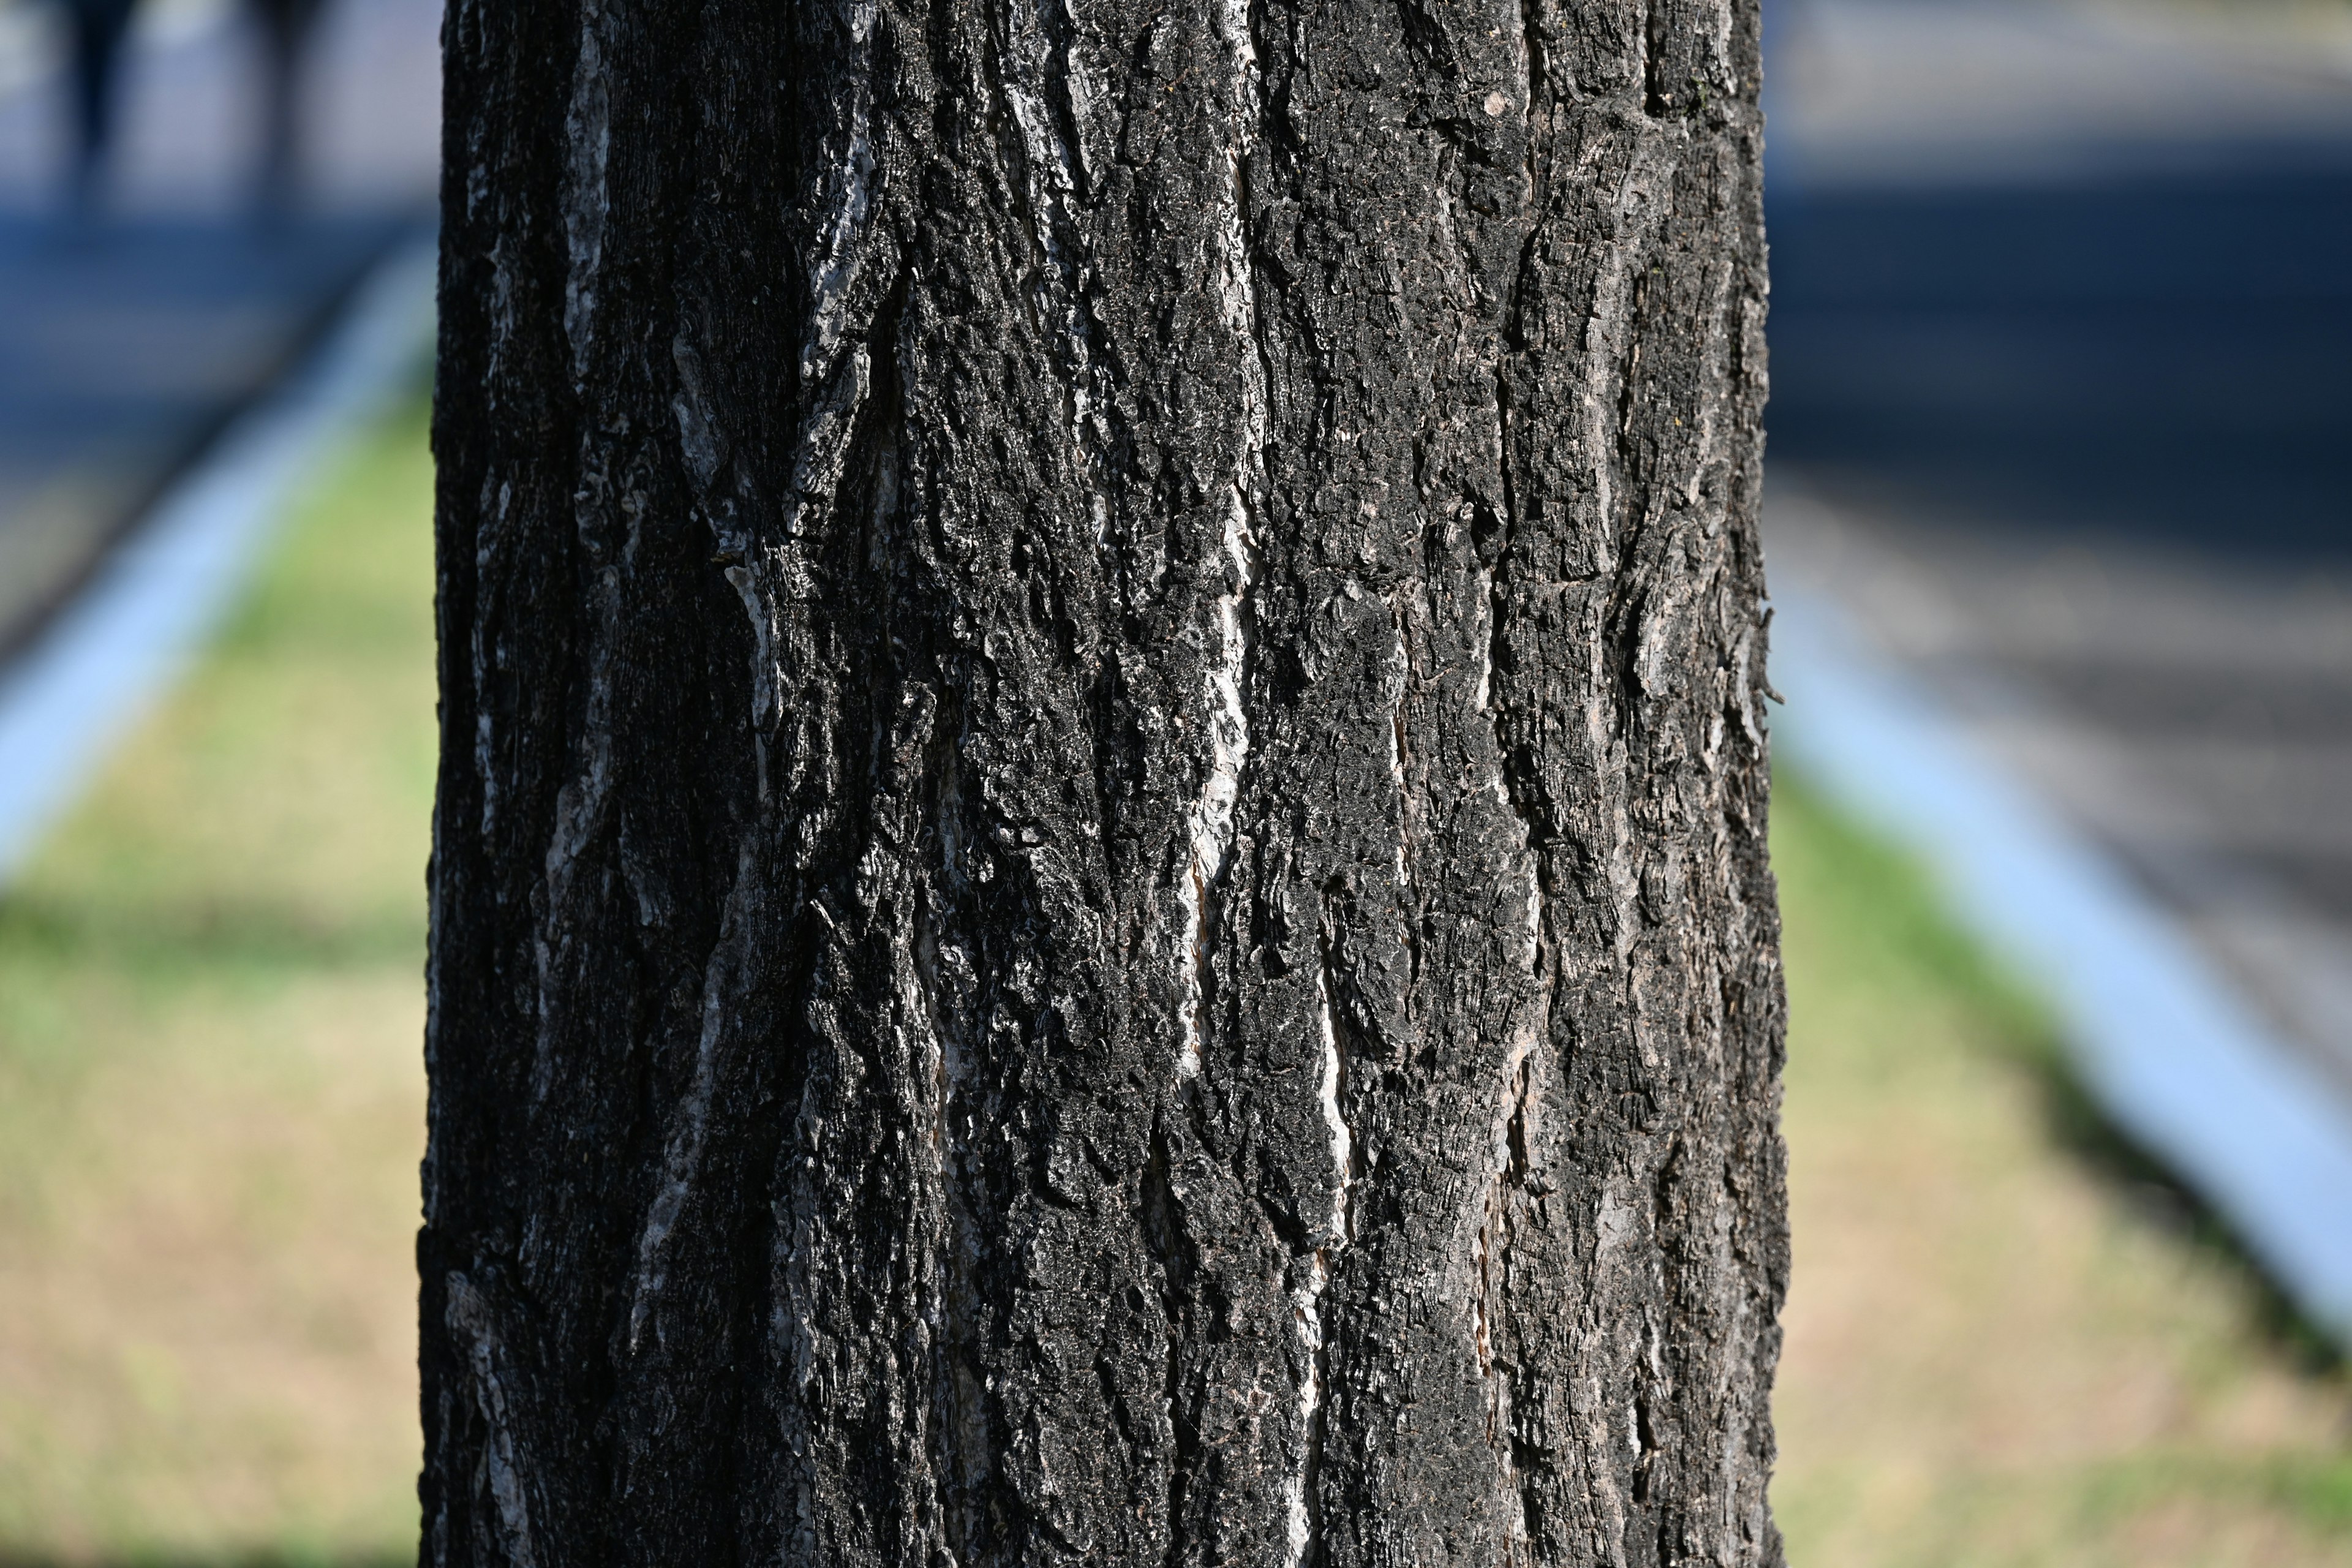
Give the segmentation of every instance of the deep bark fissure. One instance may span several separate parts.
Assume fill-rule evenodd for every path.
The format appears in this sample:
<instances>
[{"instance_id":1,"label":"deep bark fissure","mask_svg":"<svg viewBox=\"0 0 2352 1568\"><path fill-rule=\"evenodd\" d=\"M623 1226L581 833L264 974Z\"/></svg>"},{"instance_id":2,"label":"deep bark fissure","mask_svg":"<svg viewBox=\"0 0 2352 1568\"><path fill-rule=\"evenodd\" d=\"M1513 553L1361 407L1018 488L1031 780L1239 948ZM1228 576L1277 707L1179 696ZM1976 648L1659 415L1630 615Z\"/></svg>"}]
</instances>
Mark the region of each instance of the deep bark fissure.
<instances>
[{"instance_id":1,"label":"deep bark fissure","mask_svg":"<svg viewBox=\"0 0 2352 1568\"><path fill-rule=\"evenodd\" d=\"M1318 1097L1336 1173L1328 1227L1311 1241L1307 1299L1298 1304L1304 1338L1308 1342L1307 1384L1301 1393L1303 1447L1295 1533L1291 1542L1293 1568L1309 1568L1323 1562L1324 1507L1320 1471L1328 1410L1329 1363L1321 1319L1321 1300L1337 1258L1356 1237L1351 1192L1360 1172L1361 1154L1344 1110L1349 1096L1349 1060L1345 1037L1332 1011L1330 941L1328 916L1318 922L1315 985L1321 1049Z\"/></svg>"},{"instance_id":2,"label":"deep bark fissure","mask_svg":"<svg viewBox=\"0 0 2352 1568\"><path fill-rule=\"evenodd\" d=\"M1165 1490L1167 1538L1160 1558L1165 1568L1176 1568L1182 1561L1186 1542L1179 1524L1184 1517L1187 1489L1200 1458L1201 1436L1196 1408L1189 1407L1181 1372L1182 1327L1188 1317L1183 1302L1199 1265L1175 1206L1171 1152L1164 1120L1155 1115L1148 1159L1139 1184L1145 1233L1160 1279L1160 1291L1164 1327L1161 1395L1172 1441Z\"/></svg>"}]
</instances>

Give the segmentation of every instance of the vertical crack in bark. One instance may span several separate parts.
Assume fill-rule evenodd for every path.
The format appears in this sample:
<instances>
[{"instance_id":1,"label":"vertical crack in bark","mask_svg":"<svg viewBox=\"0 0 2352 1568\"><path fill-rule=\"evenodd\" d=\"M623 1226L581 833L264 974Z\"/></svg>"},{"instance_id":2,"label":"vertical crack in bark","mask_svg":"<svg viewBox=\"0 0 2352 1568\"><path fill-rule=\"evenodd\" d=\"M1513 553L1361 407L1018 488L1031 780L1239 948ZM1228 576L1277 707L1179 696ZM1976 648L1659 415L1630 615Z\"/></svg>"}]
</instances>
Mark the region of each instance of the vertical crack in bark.
<instances>
[{"instance_id":1,"label":"vertical crack in bark","mask_svg":"<svg viewBox=\"0 0 2352 1568\"><path fill-rule=\"evenodd\" d=\"M1528 884L1528 965L1531 973L1541 973L1544 900L1537 828L1529 802L1524 796L1502 710L1492 705L1491 679L1496 646L1504 635L1504 595L1519 520L1512 476L1511 415L1508 374L1499 365L1496 373L1496 416L1500 483L1505 510L1503 535L1493 565L1484 571L1487 623L1485 637L1479 639L1482 662L1475 705L1492 724L1496 750L1496 774L1492 787L1517 821Z\"/></svg>"},{"instance_id":2,"label":"vertical crack in bark","mask_svg":"<svg viewBox=\"0 0 2352 1568\"><path fill-rule=\"evenodd\" d=\"M1335 1175L1328 1237L1333 1251L1344 1247L1353 1238L1352 1188L1356 1168L1356 1152L1351 1129L1345 1119L1343 1107L1349 1088L1349 1063L1339 1031L1331 1000L1327 942L1326 955L1318 967L1317 992L1322 1049L1318 1087L1318 1102L1329 1137Z\"/></svg>"},{"instance_id":3,"label":"vertical crack in bark","mask_svg":"<svg viewBox=\"0 0 2352 1568\"><path fill-rule=\"evenodd\" d=\"M1162 1402L1171 1444L1165 1501L1169 1542L1163 1559L1164 1568L1180 1568L1187 1541L1184 1502L1202 1447L1196 1412L1182 1408L1185 1317L1181 1304L1199 1260L1181 1219L1165 1113L1155 1116L1147 1163L1140 1184L1144 1234L1160 1270L1160 1299L1164 1325Z\"/></svg>"},{"instance_id":4,"label":"vertical crack in bark","mask_svg":"<svg viewBox=\"0 0 2352 1568\"><path fill-rule=\"evenodd\" d=\"M475 780L481 793L478 824L479 841L487 851L495 847L500 792L495 714L494 647L499 637L491 620L497 598L477 588L468 619L468 649L471 698L477 705L474 731ZM513 488L509 481L499 481L493 502L487 479L478 511L481 519L475 546L473 565L477 585L493 579L493 567L508 542Z\"/></svg>"},{"instance_id":5,"label":"vertical crack in bark","mask_svg":"<svg viewBox=\"0 0 2352 1568\"><path fill-rule=\"evenodd\" d=\"M835 74L849 100L847 124L832 160L820 174L819 188L832 188L809 268L811 319L799 368L803 387L813 386L830 373L838 346L847 333L846 301L865 256L860 237L869 212L876 163L869 140L869 75L864 71L844 70ZM849 37L854 48L863 51L867 46L879 8L872 0L861 0L846 7Z\"/></svg>"},{"instance_id":6,"label":"vertical crack in bark","mask_svg":"<svg viewBox=\"0 0 2352 1568\"><path fill-rule=\"evenodd\" d=\"M595 615L586 662L584 709L578 739L587 753L581 771L559 788L551 831L542 864L542 902L533 937L535 1002L531 1103L542 1105L552 1086L558 1047L557 1032L563 1016L562 962L578 937L572 895L579 859L607 822L613 782L614 663L625 612L618 568L613 562L604 526L612 499L603 464L606 456L591 442L583 444L586 479L574 504L575 530L592 568L590 591Z\"/></svg>"},{"instance_id":7,"label":"vertical crack in bark","mask_svg":"<svg viewBox=\"0 0 2352 1568\"><path fill-rule=\"evenodd\" d=\"M1544 0L1520 0L1522 89L1520 101L1528 132L1526 160L1530 240L1544 208L1540 179L1539 149L1548 122L1539 119L1539 97L1544 82L1544 64L1540 34L1540 16Z\"/></svg>"},{"instance_id":8,"label":"vertical crack in bark","mask_svg":"<svg viewBox=\"0 0 2352 1568\"><path fill-rule=\"evenodd\" d=\"M972 1480L976 1454L985 1456L985 1445L971 1440L972 1415L961 1397L959 1372L975 1334L971 1310L975 1290L965 1261L972 1218L959 1178L968 1152L954 1130L955 1099L969 1082L969 1064L957 1044L958 1029L950 971L964 973L961 950L951 941L943 955L940 935L942 912L933 887L919 878L910 894L915 910L901 1003L928 1044L927 1059L917 1059L931 1155L929 1166L932 1235L927 1239L935 1279L919 1307L928 1330L929 1409L911 1408L933 1468L928 1479L929 1528L956 1562L971 1561L972 1542L963 1490ZM943 779L947 769L934 765L934 779ZM942 810L935 789L931 811Z\"/></svg>"},{"instance_id":9,"label":"vertical crack in bark","mask_svg":"<svg viewBox=\"0 0 2352 1568\"><path fill-rule=\"evenodd\" d=\"M1496 1298L1501 1284L1494 1261L1498 1231L1507 1247L1513 1205L1526 1203L1532 1160L1533 1056L1549 1037L1558 975L1546 965L1543 863L1531 796L1538 787L1516 766L1503 705L1495 705L1490 685L1496 649L1505 634L1504 600L1520 520L1514 478L1511 389L1507 367L1497 364L1495 374L1496 437L1504 516L1501 540L1483 581L1487 624L1480 642L1482 663L1476 705L1493 727L1497 763L1492 789L1517 824L1528 886L1527 963L1536 983L1504 1063L1505 1093L1496 1123L1494 1180L1486 1215L1476 1242L1475 1331L1480 1368L1490 1383L1490 1441L1497 1451L1517 1509L1507 1561L1517 1563L1537 1540L1535 1478L1522 1469L1515 1425L1513 1379L1521 1370L1498 1359ZM1516 318L1519 281L1515 279L1506 321Z\"/></svg>"},{"instance_id":10,"label":"vertical crack in bark","mask_svg":"<svg viewBox=\"0 0 2352 1568\"><path fill-rule=\"evenodd\" d=\"M959 1073L951 1071L946 998L940 979L936 903L928 888L917 893L917 923L910 949L909 993L904 1000L910 1016L924 1023L930 1043L928 1079L930 1100L928 1130L936 1175L944 1194L951 1184L950 1166L964 1152L953 1136L951 1125L951 1097Z\"/></svg>"},{"instance_id":11,"label":"vertical crack in bark","mask_svg":"<svg viewBox=\"0 0 2352 1568\"><path fill-rule=\"evenodd\" d=\"M567 163L562 211L568 259L563 319L574 377L584 385L589 374L589 357L593 340L597 289L609 204L606 178L610 146L610 100L603 37L606 17L603 5L592 2L582 7L574 71L565 125Z\"/></svg>"},{"instance_id":12,"label":"vertical crack in bark","mask_svg":"<svg viewBox=\"0 0 2352 1568\"><path fill-rule=\"evenodd\" d=\"M819 212L807 262L808 317L798 363L799 426L788 448L779 539L757 538L754 520L771 509L752 503L739 516L733 496L708 506L727 581L741 601L752 634L751 730L753 737L758 800L771 799L770 734L782 720L787 605L813 596L803 536L815 532L824 505L833 498L853 448L856 424L872 387L871 355L865 339L875 324L875 306L856 287L860 274L876 257L873 217L878 162L871 142L871 71L844 68L840 122L827 132L819 168L803 200ZM880 9L874 0L852 0L838 15L846 35L845 57L870 59L872 37ZM905 286L903 261L891 298ZM853 310L853 296L868 300L862 311Z\"/></svg>"},{"instance_id":13,"label":"vertical crack in bark","mask_svg":"<svg viewBox=\"0 0 2352 1568\"><path fill-rule=\"evenodd\" d=\"M618 578L606 537L612 497L607 471L608 455L593 426L579 437L583 479L573 502L575 530L590 565L595 620L588 656L581 739L588 753L582 773L559 789L553 827L543 862L544 903L534 942L537 1013L531 1081L532 1103L542 1103L551 1085L560 961L572 939L571 896L574 863L605 820L612 774L614 661L623 615ZM599 279L609 205L610 92L604 56L607 16L600 5L583 6L564 129L564 172L561 203L566 250L563 324L574 381L583 386L590 376Z\"/></svg>"},{"instance_id":14,"label":"vertical crack in bark","mask_svg":"<svg viewBox=\"0 0 2352 1568\"><path fill-rule=\"evenodd\" d=\"M1648 0L1640 34L1642 68L1644 85L1643 112L1654 119L1663 118L1675 108L1674 84L1668 79L1667 29L1674 24L1670 11L1663 10L1657 0Z\"/></svg>"},{"instance_id":15,"label":"vertical crack in bark","mask_svg":"<svg viewBox=\"0 0 2352 1568\"><path fill-rule=\"evenodd\" d=\"M513 1568L535 1568L536 1561L524 1473L515 1436L516 1426L498 1366L500 1348L491 1309L483 1294L464 1273L453 1271L446 1276L446 1327L464 1344L476 1406L488 1436L476 1485L486 1486L491 1497L505 1552Z\"/></svg>"},{"instance_id":16,"label":"vertical crack in bark","mask_svg":"<svg viewBox=\"0 0 2352 1568\"><path fill-rule=\"evenodd\" d=\"M707 1142L710 1107L716 1092L721 1039L740 1001L740 982L751 960L753 897L760 884L758 861L749 840L740 848L736 877L726 903L719 937L705 969L700 1028L693 1073L686 1094L671 1116L658 1187L641 1229L629 1311L628 1345L633 1354L639 1351L666 1279L667 1245L689 1200Z\"/></svg>"},{"instance_id":17,"label":"vertical crack in bark","mask_svg":"<svg viewBox=\"0 0 2352 1568\"><path fill-rule=\"evenodd\" d=\"M1473 709L1493 723L1496 717L1492 706L1492 682L1495 666L1494 647L1499 634L1498 576L1491 564L1481 563L1476 570L1477 599L1486 608L1487 621L1484 636L1477 638L1479 669L1473 693ZM1503 787L1503 774L1507 772L1507 763L1498 766L1496 784L1504 793L1505 805L1509 805L1507 792ZM1503 738L1498 731L1496 739L1500 752ZM1466 505L1463 510L1466 516L1471 509Z\"/></svg>"},{"instance_id":18,"label":"vertical crack in bark","mask_svg":"<svg viewBox=\"0 0 2352 1568\"><path fill-rule=\"evenodd\" d=\"M1315 1559L1321 1534L1318 1487L1324 1410L1326 1356L1319 1301L1329 1281L1325 1252L1319 1248L1307 1257L1306 1283L1291 1293L1308 1373L1298 1392L1302 1457L1298 1471L1285 1480L1284 1490L1287 1512L1286 1568L1304 1568Z\"/></svg>"},{"instance_id":19,"label":"vertical crack in bark","mask_svg":"<svg viewBox=\"0 0 2352 1568\"><path fill-rule=\"evenodd\" d=\"M1220 658L1205 672L1209 704L1210 769L1189 820L1191 858L1186 886L1188 927L1183 970L1183 1037L1178 1065L1180 1075L1191 1079L1201 1070L1206 1026L1203 1016L1216 906L1215 893L1230 843L1242 770L1247 759L1250 733L1242 691L1249 645L1249 627L1244 613L1253 580L1246 524L1236 499L1226 523L1224 551L1231 563L1231 589L1215 602Z\"/></svg>"},{"instance_id":20,"label":"vertical crack in bark","mask_svg":"<svg viewBox=\"0 0 2352 1568\"><path fill-rule=\"evenodd\" d=\"M1396 676L1387 734L1389 773L1397 793L1397 833L1394 847L1395 869L1401 894L1410 894L1413 886L1409 861L1411 793L1406 771L1405 710L1411 689L1412 663L1403 608L1399 600L1406 590L1401 589L1388 596L1391 616L1396 640ZM1406 923L1406 941L1415 952L1415 978L1418 974L1418 945L1414 922Z\"/></svg>"},{"instance_id":21,"label":"vertical crack in bark","mask_svg":"<svg viewBox=\"0 0 2352 1568\"><path fill-rule=\"evenodd\" d=\"M1082 108L1089 97L1066 79L1074 68L1071 47L1054 50L1042 7L1027 2L1006 8L1003 90L1021 142L1033 232L1045 272L1036 284L1038 316L1058 331L1065 356L1066 424L1082 473L1092 467L1086 426L1096 416L1091 387L1093 362L1083 289L1087 258L1071 255L1069 243L1080 234L1070 206L1082 177L1081 157L1063 133L1050 100L1052 58L1058 52L1064 68L1063 98L1069 107L1074 130L1083 138ZM1107 508L1097 527L1108 532Z\"/></svg>"},{"instance_id":22,"label":"vertical crack in bark","mask_svg":"<svg viewBox=\"0 0 2352 1568\"><path fill-rule=\"evenodd\" d=\"M1181 962L1183 1029L1178 1064L1179 1076L1192 1078L1201 1070L1205 1028L1202 1012L1215 908L1214 893L1233 833L1233 816L1251 740L1244 692L1252 632L1250 595L1255 584L1254 491L1268 423L1261 313L1245 235L1246 169L1245 129L1260 120L1257 56L1245 0L1220 0L1216 26L1232 61L1233 81L1225 188L1219 216L1214 287L1222 319L1239 342L1241 427L1221 541L1230 586L1214 603L1218 654L1205 672L1209 709L1210 769L1187 822L1191 858L1182 895L1189 930Z\"/></svg>"},{"instance_id":23,"label":"vertical crack in bark","mask_svg":"<svg viewBox=\"0 0 2352 1568\"><path fill-rule=\"evenodd\" d=\"M1327 1338L1322 1315L1322 1299L1329 1284L1331 1259L1353 1240L1352 1187L1356 1175L1357 1150L1344 1110L1349 1065L1331 1002L1329 941L1327 922L1315 979L1321 1042L1318 1099L1328 1136L1333 1165L1332 1206L1323 1231L1307 1258L1304 1282L1291 1295L1307 1370L1298 1398L1302 1454L1300 1470L1285 1483L1287 1519L1287 1568L1303 1568L1316 1558L1321 1537L1320 1464L1328 1401Z\"/></svg>"},{"instance_id":24,"label":"vertical crack in bark","mask_svg":"<svg viewBox=\"0 0 2352 1568\"><path fill-rule=\"evenodd\" d=\"M786 606L807 603L818 596L806 538L817 532L843 477L872 387L871 353L863 340L836 358L814 391L790 451L792 455L780 540L763 543L744 529L718 528L719 549L739 555L722 573L743 603L753 634L751 730L754 737L759 799L770 798L769 736L783 719L785 630L802 616L790 614ZM855 327L861 338L875 326L871 310Z\"/></svg>"},{"instance_id":25,"label":"vertical crack in bark","mask_svg":"<svg viewBox=\"0 0 2352 1568\"><path fill-rule=\"evenodd\" d=\"M558 962L572 943L571 893L578 856L604 820L611 783L610 659L601 645L591 665L585 741L589 754L583 772L559 789L553 827L544 862L545 909L533 939L536 986L531 1096L534 1106L543 1103L553 1083L557 1026L562 1015Z\"/></svg>"},{"instance_id":26,"label":"vertical crack in bark","mask_svg":"<svg viewBox=\"0 0 2352 1568\"><path fill-rule=\"evenodd\" d=\"M1538 996L1532 998L1504 1064L1505 1091L1496 1120L1494 1175L1475 1248L1475 1282L1473 1293L1474 1346L1482 1375L1488 1381L1487 1439L1501 1460L1505 1482L1517 1508L1508 1561L1517 1562L1525 1544L1536 1538L1529 1479L1521 1469L1515 1431L1513 1378L1519 1369L1504 1356L1495 1301L1503 1284L1496 1257L1508 1252L1513 1208L1526 1201L1529 1176L1531 1131L1528 1124L1533 1099L1531 1056L1541 1040L1552 986L1547 979Z\"/></svg>"},{"instance_id":27,"label":"vertical crack in bark","mask_svg":"<svg viewBox=\"0 0 2352 1568\"><path fill-rule=\"evenodd\" d=\"M781 622L772 610L756 568L764 560L739 510L737 495L720 488L721 473L733 454L701 357L683 331L673 338L672 357L677 379L670 408L678 429L680 452L723 567L722 575L742 604L751 632L750 728L754 742L758 797L764 802L769 793L766 726L769 715L779 708L781 682ZM807 373L814 346L803 349L803 374ZM812 331L811 346L821 334L823 310L819 307L820 329Z\"/></svg>"}]
</instances>

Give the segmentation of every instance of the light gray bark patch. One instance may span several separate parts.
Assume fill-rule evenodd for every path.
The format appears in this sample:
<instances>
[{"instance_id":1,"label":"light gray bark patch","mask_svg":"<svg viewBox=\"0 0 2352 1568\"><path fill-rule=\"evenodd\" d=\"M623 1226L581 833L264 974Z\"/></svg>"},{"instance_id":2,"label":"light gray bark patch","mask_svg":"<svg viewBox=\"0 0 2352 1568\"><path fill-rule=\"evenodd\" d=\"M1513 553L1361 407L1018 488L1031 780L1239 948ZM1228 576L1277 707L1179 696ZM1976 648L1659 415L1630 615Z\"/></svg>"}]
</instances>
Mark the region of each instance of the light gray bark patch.
<instances>
[{"instance_id":1,"label":"light gray bark patch","mask_svg":"<svg viewBox=\"0 0 2352 1568\"><path fill-rule=\"evenodd\" d=\"M537 1568L531 1531L528 1479L500 1369L501 1350L489 1302L464 1274L451 1273L446 1279L446 1324L466 1349L475 1406L484 1429L479 1484L486 1488L495 1507L504 1560L515 1568Z\"/></svg>"},{"instance_id":2,"label":"light gray bark patch","mask_svg":"<svg viewBox=\"0 0 2352 1568\"><path fill-rule=\"evenodd\" d=\"M606 182L611 134L611 103L605 56L606 10L598 0L589 0L580 7L572 88L564 125L568 146L562 214L568 257L562 325L571 347L574 374L586 377L596 328L597 293L610 204Z\"/></svg>"},{"instance_id":3,"label":"light gray bark patch","mask_svg":"<svg viewBox=\"0 0 2352 1568\"><path fill-rule=\"evenodd\" d=\"M707 495L716 483L726 455L724 438L716 421L715 406L699 354L682 333L672 341L672 357L679 385L671 405L677 427L682 458L698 490Z\"/></svg>"},{"instance_id":4,"label":"light gray bark patch","mask_svg":"<svg viewBox=\"0 0 2352 1568\"><path fill-rule=\"evenodd\" d=\"M741 1016L750 988L746 973L755 962L747 950L757 938L758 862L749 843L740 849L736 878L728 894L718 943L708 962L702 989L701 1023L688 1081L667 1128L659 1179L637 1238L635 1269L629 1301L627 1344L632 1353L641 1349L666 1286L669 1240L689 1203L701 1171L728 1036L748 1022Z\"/></svg>"}]
</instances>

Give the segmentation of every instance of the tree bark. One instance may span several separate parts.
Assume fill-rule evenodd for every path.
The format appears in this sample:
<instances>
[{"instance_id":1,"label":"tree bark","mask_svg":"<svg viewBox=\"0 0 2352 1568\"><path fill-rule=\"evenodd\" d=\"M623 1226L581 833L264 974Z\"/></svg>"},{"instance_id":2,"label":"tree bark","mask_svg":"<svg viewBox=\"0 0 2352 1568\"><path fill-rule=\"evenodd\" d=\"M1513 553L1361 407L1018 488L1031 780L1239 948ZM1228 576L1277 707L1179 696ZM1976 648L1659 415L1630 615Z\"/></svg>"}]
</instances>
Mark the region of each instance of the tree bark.
<instances>
[{"instance_id":1,"label":"tree bark","mask_svg":"<svg viewBox=\"0 0 2352 1568\"><path fill-rule=\"evenodd\" d=\"M1765 822L1759 476L1764 284L1756 6L1748 0L861 0L677 9L635 0L455 0L448 14L438 514L444 744L432 885L431 1127L421 1239L425 1560L438 1564L1770 1564L1769 1386L1787 1259L1777 1109L1782 1013Z\"/></svg>"}]
</instances>

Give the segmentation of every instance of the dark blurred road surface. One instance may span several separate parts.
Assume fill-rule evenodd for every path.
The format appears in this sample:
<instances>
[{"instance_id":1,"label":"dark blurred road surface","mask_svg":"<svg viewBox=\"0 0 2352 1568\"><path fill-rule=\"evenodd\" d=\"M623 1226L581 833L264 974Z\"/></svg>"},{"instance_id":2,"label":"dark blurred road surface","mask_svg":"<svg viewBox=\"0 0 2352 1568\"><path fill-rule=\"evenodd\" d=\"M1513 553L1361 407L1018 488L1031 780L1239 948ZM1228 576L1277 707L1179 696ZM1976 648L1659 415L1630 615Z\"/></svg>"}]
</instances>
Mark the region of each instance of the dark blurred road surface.
<instances>
[{"instance_id":1,"label":"dark blurred road surface","mask_svg":"<svg viewBox=\"0 0 2352 1568\"><path fill-rule=\"evenodd\" d=\"M240 9L220 0L151 0L126 64L121 145L103 216L79 226L60 217L65 126L47 5L0 0L0 658L19 645L204 440L288 365L376 256L430 218L437 154L437 0L329 0L310 64L299 200L283 218L262 224L254 203L261 97L258 48Z\"/></svg>"},{"instance_id":2,"label":"dark blurred road surface","mask_svg":"<svg viewBox=\"0 0 2352 1568\"><path fill-rule=\"evenodd\" d=\"M1768 550L1777 581L1827 591L1999 755L2139 876L2280 1027L2352 1091L2352 6L2060 0L1787 0L1768 8L1769 195L1774 267Z\"/></svg>"}]
</instances>

